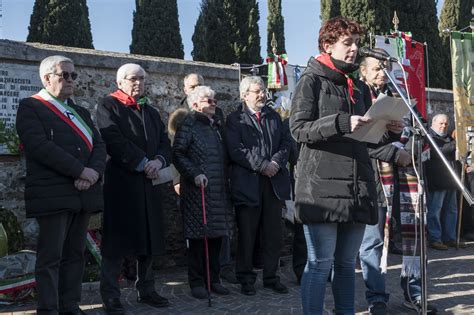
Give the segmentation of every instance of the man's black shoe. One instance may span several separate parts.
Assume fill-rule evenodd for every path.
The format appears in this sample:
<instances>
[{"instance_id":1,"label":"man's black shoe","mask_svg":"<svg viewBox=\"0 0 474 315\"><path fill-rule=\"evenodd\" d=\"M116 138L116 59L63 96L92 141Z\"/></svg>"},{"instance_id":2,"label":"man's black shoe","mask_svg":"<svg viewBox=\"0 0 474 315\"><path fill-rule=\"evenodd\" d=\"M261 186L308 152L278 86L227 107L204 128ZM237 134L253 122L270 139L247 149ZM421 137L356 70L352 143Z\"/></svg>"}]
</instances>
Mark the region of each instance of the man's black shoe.
<instances>
[{"instance_id":1,"label":"man's black shoe","mask_svg":"<svg viewBox=\"0 0 474 315\"><path fill-rule=\"evenodd\" d=\"M241 291L242 294L246 295L251 296L256 294L256 290L254 286L255 285L249 284L242 284Z\"/></svg>"},{"instance_id":2,"label":"man's black shoe","mask_svg":"<svg viewBox=\"0 0 474 315\"><path fill-rule=\"evenodd\" d=\"M268 288L273 290L275 292L280 294L284 294L288 293L288 290L286 286L281 283L282 282L277 281L277 282L269 284L264 284L264 288Z\"/></svg>"},{"instance_id":3,"label":"man's black shoe","mask_svg":"<svg viewBox=\"0 0 474 315\"><path fill-rule=\"evenodd\" d=\"M121 315L125 314L124 311L123 305L121 303L119 298L110 298L103 301L103 308L107 315Z\"/></svg>"},{"instance_id":4,"label":"man's black shoe","mask_svg":"<svg viewBox=\"0 0 474 315\"><path fill-rule=\"evenodd\" d=\"M58 312L59 315L85 315L86 313L79 308L73 311L62 312Z\"/></svg>"},{"instance_id":5,"label":"man's black shoe","mask_svg":"<svg viewBox=\"0 0 474 315\"><path fill-rule=\"evenodd\" d=\"M137 302L147 304L154 307L165 307L169 306L169 300L159 295L155 292L153 292L149 294L141 297L140 294L137 298Z\"/></svg>"},{"instance_id":6,"label":"man's black shoe","mask_svg":"<svg viewBox=\"0 0 474 315\"><path fill-rule=\"evenodd\" d=\"M421 300L417 299L413 301L405 300L402 305L407 308L415 311L419 314L421 314L422 310L421 304ZM430 304L427 304L427 311L426 309L427 314L437 314L437 309L434 305Z\"/></svg>"}]
</instances>

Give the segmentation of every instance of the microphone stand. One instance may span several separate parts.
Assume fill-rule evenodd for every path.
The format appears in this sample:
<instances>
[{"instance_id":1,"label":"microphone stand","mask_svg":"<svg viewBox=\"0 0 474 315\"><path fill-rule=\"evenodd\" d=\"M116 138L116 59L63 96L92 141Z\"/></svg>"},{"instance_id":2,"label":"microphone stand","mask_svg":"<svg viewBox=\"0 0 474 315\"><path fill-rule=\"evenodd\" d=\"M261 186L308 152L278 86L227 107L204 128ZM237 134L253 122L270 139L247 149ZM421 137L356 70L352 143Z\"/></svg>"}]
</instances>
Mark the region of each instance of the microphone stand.
<instances>
[{"instance_id":1,"label":"microphone stand","mask_svg":"<svg viewBox=\"0 0 474 315\"><path fill-rule=\"evenodd\" d=\"M423 195L425 191L424 188L424 173L421 158L423 142L423 138L428 139L431 149L434 149L454 180L458 188L459 188L469 204L470 205L474 205L474 200L470 193L465 187L440 149L430 134L426 129L417 114L413 109L403 92L396 83L394 79L387 69L384 61L379 62L381 68L400 96L409 110L415 122L415 133L414 137L418 160L417 166L419 177L418 189L419 201L418 205L419 209L420 252L421 268L421 312L423 315L427 314L427 274L426 270L427 264L425 227L425 208Z\"/></svg>"}]
</instances>

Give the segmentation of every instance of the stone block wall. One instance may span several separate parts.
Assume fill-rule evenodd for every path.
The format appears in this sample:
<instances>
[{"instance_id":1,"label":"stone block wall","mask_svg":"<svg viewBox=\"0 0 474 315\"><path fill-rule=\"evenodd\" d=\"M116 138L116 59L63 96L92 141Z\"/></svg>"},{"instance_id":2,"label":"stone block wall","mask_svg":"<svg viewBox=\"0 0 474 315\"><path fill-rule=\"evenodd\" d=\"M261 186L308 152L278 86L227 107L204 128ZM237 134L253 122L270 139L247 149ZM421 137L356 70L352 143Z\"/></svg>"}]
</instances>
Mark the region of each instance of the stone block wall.
<instances>
[{"instance_id":1,"label":"stone block wall","mask_svg":"<svg viewBox=\"0 0 474 315\"><path fill-rule=\"evenodd\" d=\"M238 91L239 75L238 69L231 66L153 57L56 46L0 40L0 78L6 71L22 78L31 80L32 92L20 92L20 98L28 96L41 87L38 71L39 61L48 56L58 54L66 56L73 60L79 76L74 97L77 104L86 108L94 115L97 105L104 96L116 89L115 79L116 71L122 64L131 62L140 64L148 73L146 89L148 95L161 114L164 121L167 121L169 115L178 107L183 96L182 87L182 80L187 73L198 72L204 77L207 85L211 86L216 92L216 98L225 112L229 112L237 103L239 99ZM23 197L25 172L24 161L19 156L0 155L0 205L14 212L27 230L34 230L34 224L25 219ZM170 185L162 185L163 200L167 221L167 238L168 242L167 255L158 261L161 267L185 264L185 242L182 236L182 218L177 206L177 197ZM451 91L433 89L429 91L431 97L429 115L445 111L452 120L453 114ZM290 241L291 231L285 227L285 246L282 253L287 254L291 252ZM34 244L34 237L27 238L27 243Z\"/></svg>"},{"instance_id":2,"label":"stone block wall","mask_svg":"<svg viewBox=\"0 0 474 315\"><path fill-rule=\"evenodd\" d=\"M18 86L14 88L19 94L11 94L10 85L0 86L0 91L10 95L7 101L16 103L18 98L26 97L35 93L41 86L38 70L41 60L50 55L63 55L74 60L76 71L79 75L74 96L75 103L88 109L94 117L97 106L103 97L116 90L116 70L125 63L139 63L147 72L146 92L152 103L158 110L166 124L169 115L178 107L183 96L183 79L186 74L194 72L199 73L205 78L205 84L216 90L216 98L224 112L229 112L239 101L238 85L239 81L239 69L232 66L154 57L48 45L4 40L0 40L0 75L4 82L29 82L28 92ZM34 233L34 222L25 219L23 197L25 172L24 161L18 156L0 155L0 205L14 212L26 228ZM170 266L184 263L185 242L182 236L182 219L177 206L177 198L170 184L162 186L168 226L168 255L160 261L160 266ZM34 247L34 234L25 241ZM99 220L95 218L96 225Z\"/></svg>"}]
</instances>

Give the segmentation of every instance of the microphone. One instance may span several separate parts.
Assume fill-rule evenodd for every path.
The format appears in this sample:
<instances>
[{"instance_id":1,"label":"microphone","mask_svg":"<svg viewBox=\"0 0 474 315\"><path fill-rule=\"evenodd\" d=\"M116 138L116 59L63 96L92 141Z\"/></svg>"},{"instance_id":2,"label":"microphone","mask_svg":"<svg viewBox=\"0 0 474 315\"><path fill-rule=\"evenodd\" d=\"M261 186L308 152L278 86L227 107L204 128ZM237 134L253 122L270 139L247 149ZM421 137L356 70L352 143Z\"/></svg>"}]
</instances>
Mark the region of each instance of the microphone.
<instances>
[{"instance_id":1,"label":"microphone","mask_svg":"<svg viewBox=\"0 0 474 315\"><path fill-rule=\"evenodd\" d=\"M374 51L366 47L361 47L358 52L361 57L370 57L374 58L378 60L390 62L398 62L398 59L394 57L392 57L386 54Z\"/></svg>"}]
</instances>

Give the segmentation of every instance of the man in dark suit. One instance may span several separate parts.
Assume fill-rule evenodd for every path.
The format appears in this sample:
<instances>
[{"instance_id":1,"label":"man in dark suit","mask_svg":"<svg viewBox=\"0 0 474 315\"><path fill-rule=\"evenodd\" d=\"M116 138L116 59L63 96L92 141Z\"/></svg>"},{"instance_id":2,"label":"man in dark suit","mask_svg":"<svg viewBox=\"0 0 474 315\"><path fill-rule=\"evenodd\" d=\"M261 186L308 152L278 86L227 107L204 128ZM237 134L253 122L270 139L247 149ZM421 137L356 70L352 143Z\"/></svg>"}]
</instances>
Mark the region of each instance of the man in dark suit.
<instances>
[{"instance_id":1,"label":"man in dark suit","mask_svg":"<svg viewBox=\"0 0 474 315\"><path fill-rule=\"evenodd\" d=\"M100 178L104 172L106 153L105 145L93 123L87 110L74 104L71 99L77 77L72 60L62 56L51 56L44 59L41 63L39 72L44 88L38 93L21 101L18 110L16 124L18 133L25 150L27 170L25 189L26 216L37 219L39 227L35 273L38 294L37 303L37 314L83 314L78 305L81 299L82 281L87 228L91 213L103 210L104 206Z\"/></svg>"},{"instance_id":2,"label":"man in dark suit","mask_svg":"<svg viewBox=\"0 0 474 315\"><path fill-rule=\"evenodd\" d=\"M242 293L246 295L254 295L256 291L254 285L256 278L256 274L252 269L253 252L257 233L260 229L263 236L263 248L264 256L263 279L264 287L269 288L278 293L288 293L287 289L276 274L278 266L282 235L281 220L281 211L282 201L290 198L290 184L288 171L286 165L288 160L290 143L289 134L284 130L280 116L272 108L265 106L266 94L264 82L260 77L253 76L244 78L240 85L240 94L243 104L234 112L227 117L226 128L226 134L228 149L232 167L231 176L231 188L232 198L234 202L239 236L236 269L237 278L242 286Z\"/></svg>"}]
</instances>

